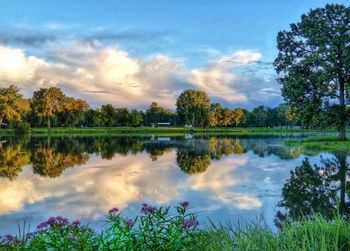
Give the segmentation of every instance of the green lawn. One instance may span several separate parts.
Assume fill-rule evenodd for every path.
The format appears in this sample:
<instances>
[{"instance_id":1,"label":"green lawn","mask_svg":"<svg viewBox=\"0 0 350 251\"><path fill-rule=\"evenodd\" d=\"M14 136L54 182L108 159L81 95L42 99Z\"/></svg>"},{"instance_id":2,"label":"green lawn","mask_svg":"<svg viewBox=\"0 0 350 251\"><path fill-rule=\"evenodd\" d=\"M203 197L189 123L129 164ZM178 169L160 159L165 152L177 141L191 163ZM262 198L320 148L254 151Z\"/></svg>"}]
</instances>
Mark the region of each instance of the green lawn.
<instances>
[{"instance_id":1,"label":"green lawn","mask_svg":"<svg viewBox=\"0 0 350 251\"><path fill-rule=\"evenodd\" d=\"M319 131L321 130L296 129L278 128L234 128L204 128L186 129L182 127L160 127L156 128L148 127L139 127L135 128L127 127L101 127L99 128L51 128L50 130L46 128L31 128L31 134L38 135L53 135L57 134L62 135L73 135L77 134L88 135L133 135L137 134L142 135L152 134L169 135L180 135L193 133L198 134L222 134L245 135L255 134L258 135L265 134L288 133L293 133L330 132L336 132L332 129L326 130ZM7 135L14 134L14 131L10 129L1 129L0 134Z\"/></svg>"},{"instance_id":2,"label":"green lawn","mask_svg":"<svg viewBox=\"0 0 350 251\"><path fill-rule=\"evenodd\" d=\"M344 141L345 140L340 140L335 136L331 136L333 137L327 136L329 137L311 137L301 140L288 140L283 143L287 146L293 147L296 146L301 146L307 151L313 152L326 151L342 151L340 150L346 151L350 151L350 140L348 139Z\"/></svg>"}]
</instances>

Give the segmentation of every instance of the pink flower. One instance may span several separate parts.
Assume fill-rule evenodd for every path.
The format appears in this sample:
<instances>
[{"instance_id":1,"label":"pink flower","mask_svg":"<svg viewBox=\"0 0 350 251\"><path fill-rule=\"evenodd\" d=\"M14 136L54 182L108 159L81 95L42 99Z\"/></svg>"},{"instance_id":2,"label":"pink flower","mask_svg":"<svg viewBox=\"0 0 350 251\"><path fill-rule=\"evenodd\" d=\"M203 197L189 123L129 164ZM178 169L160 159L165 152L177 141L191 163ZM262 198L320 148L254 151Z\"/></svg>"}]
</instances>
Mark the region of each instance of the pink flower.
<instances>
[{"instance_id":1,"label":"pink flower","mask_svg":"<svg viewBox=\"0 0 350 251\"><path fill-rule=\"evenodd\" d=\"M132 228L134 224L132 219L129 219L125 222L127 226L128 225L131 229Z\"/></svg>"},{"instance_id":2,"label":"pink flower","mask_svg":"<svg viewBox=\"0 0 350 251\"><path fill-rule=\"evenodd\" d=\"M183 223L181 223L184 228L188 229L192 227L196 226L200 223L196 220L194 220L186 219L181 222Z\"/></svg>"},{"instance_id":3,"label":"pink flower","mask_svg":"<svg viewBox=\"0 0 350 251\"><path fill-rule=\"evenodd\" d=\"M37 229L45 228L48 227L48 223L47 222L44 222L40 223L38 226L37 224Z\"/></svg>"},{"instance_id":4,"label":"pink flower","mask_svg":"<svg viewBox=\"0 0 350 251\"><path fill-rule=\"evenodd\" d=\"M153 213L157 208L153 206L149 205L148 205L144 203L142 208L141 211L142 212L146 214L149 213Z\"/></svg>"},{"instance_id":5,"label":"pink flower","mask_svg":"<svg viewBox=\"0 0 350 251\"><path fill-rule=\"evenodd\" d=\"M188 207L189 206L189 202L188 201L184 201L179 204L183 207Z\"/></svg>"},{"instance_id":6,"label":"pink flower","mask_svg":"<svg viewBox=\"0 0 350 251\"><path fill-rule=\"evenodd\" d=\"M78 227L76 226L80 225L80 221L78 220L76 220L71 223L71 227Z\"/></svg>"},{"instance_id":7,"label":"pink flower","mask_svg":"<svg viewBox=\"0 0 350 251\"><path fill-rule=\"evenodd\" d=\"M119 209L115 207L109 210L109 214L113 214L118 212L119 210Z\"/></svg>"}]
</instances>

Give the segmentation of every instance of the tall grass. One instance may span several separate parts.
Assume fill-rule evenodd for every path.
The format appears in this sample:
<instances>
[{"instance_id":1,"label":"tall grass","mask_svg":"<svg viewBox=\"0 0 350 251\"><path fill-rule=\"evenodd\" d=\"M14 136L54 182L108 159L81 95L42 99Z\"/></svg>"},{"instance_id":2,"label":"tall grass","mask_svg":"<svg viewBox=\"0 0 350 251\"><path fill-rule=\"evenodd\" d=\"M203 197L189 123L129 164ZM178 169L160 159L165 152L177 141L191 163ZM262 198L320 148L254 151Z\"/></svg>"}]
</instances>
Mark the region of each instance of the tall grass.
<instances>
[{"instance_id":1,"label":"tall grass","mask_svg":"<svg viewBox=\"0 0 350 251\"><path fill-rule=\"evenodd\" d=\"M350 250L350 224L340 216L336 216L332 221L326 220L321 214L316 214L311 218L307 218L297 221L293 221L285 224L282 229L275 233L263 223L246 222L235 225L217 225L213 224L207 229L197 231L192 243L196 244L194 249L203 250L273 250L279 251L280 250L316 251Z\"/></svg>"}]
</instances>

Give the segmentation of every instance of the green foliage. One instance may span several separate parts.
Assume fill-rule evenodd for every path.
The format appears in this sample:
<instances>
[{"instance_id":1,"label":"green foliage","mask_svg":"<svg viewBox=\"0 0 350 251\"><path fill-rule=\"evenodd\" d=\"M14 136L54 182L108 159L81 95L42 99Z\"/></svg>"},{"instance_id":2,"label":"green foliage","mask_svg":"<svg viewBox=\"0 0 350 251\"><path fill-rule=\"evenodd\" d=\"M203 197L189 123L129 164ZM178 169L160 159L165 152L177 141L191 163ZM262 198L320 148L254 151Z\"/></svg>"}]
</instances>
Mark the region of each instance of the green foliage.
<instances>
[{"instance_id":1,"label":"green foliage","mask_svg":"<svg viewBox=\"0 0 350 251\"><path fill-rule=\"evenodd\" d=\"M54 117L57 113L63 111L64 107L65 96L61 90L59 88L55 87L52 87L48 88L42 88L37 91L34 92L33 97L31 101L31 107L36 116L47 119L47 125L50 129L51 124L50 123L50 119Z\"/></svg>"},{"instance_id":2,"label":"green foliage","mask_svg":"<svg viewBox=\"0 0 350 251\"><path fill-rule=\"evenodd\" d=\"M0 129L4 120L5 120L10 123L14 122L20 122L22 118L25 114L29 112L30 109L28 100L24 99L22 95L19 92L18 88L12 85L7 88L0 88Z\"/></svg>"},{"instance_id":3,"label":"green foliage","mask_svg":"<svg viewBox=\"0 0 350 251\"><path fill-rule=\"evenodd\" d=\"M279 53L274 63L276 71L281 74L279 81L282 85L282 94L287 101L302 119L304 124L311 125L320 125L324 121L329 119L333 120L331 125L335 125L339 130L341 139L345 139L345 130L349 116L346 110L350 69L350 8L343 5L335 4L328 4L323 8L317 8L301 16L301 22L290 24L290 30L279 32L277 38L277 46Z\"/></svg>"},{"instance_id":4,"label":"green foliage","mask_svg":"<svg viewBox=\"0 0 350 251\"><path fill-rule=\"evenodd\" d=\"M189 124L199 127L235 127L239 126L246 127L272 127L290 125L297 125L298 122L292 113L278 111L280 106L289 107L283 104L275 108L264 106L256 108L251 112L240 108L233 108L223 107L218 103L210 104L210 100L205 92L193 90L186 90L179 97L177 104L179 113L172 112L171 110L161 107L157 102L153 102L145 112L121 107L115 107L111 104L102 105L101 108L91 109L86 101L67 96L57 87L43 88L35 91L28 107L29 101L22 98L16 87L12 87L1 89L3 93L0 99L0 123L3 121L11 127L14 122L26 122L30 124L32 128L50 127L69 127L71 129L86 127L138 127L156 125L161 122L170 122L171 126ZM0 132L4 133L5 129Z\"/></svg>"},{"instance_id":5,"label":"green foliage","mask_svg":"<svg viewBox=\"0 0 350 251\"><path fill-rule=\"evenodd\" d=\"M229 224L225 225L213 225L208 229L197 231L192 242L194 245L191 250L206 250L210 251L221 250L267 250L271 251L298 250L310 251L314 250L327 251L348 250L350 247L350 223L337 214L333 220L328 220L316 213L313 217L305 218L285 224L281 230L275 233L262 222L241 222L236 225Z\"/></svg>"},{"instance_id":6,"label":"green foliage","mask_svg":"<svg viewBox=\"0 0 350 251\"><path fill-rule=\"evenodd\" d=\"M210 127L222 126L226 127L227 126L236 126L240 124L241 120L242 117L244 113L243 109L237 108L232 109L230 108L224 108L218 103L214 103L216 104L211 104L210 109L208 121Z\"/></svg>"},{"instance_id":7,"label":"green foliage","mask_svg":"<svg viewBox=\"0 0 350 251\"><path fill-rule=\"evenodd\" d=\"M189 124L195 126L207 126L209 121L210 103L211 102L209 98L205 92L192 89L189 89L182 92L178 98L176 102L176 108L179 118L180 122L183 124Z\"/></svg>"}]
</instances>

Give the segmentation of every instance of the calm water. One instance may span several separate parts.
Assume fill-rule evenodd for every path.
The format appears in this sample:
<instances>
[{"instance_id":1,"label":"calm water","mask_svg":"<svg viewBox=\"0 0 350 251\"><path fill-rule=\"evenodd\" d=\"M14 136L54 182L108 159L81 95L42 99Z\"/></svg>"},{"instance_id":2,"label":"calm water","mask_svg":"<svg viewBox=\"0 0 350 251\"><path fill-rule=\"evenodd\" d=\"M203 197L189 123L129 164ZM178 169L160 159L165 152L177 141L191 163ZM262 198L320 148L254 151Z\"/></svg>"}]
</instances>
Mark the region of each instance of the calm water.
<instances>
[{"instance_id":1,"label":"calm water","mask_svg":"<svg viewBox=\"0 0 350 251\"><path fill-rule=\"evenodd\" d=\"M274 229L274 221L279 211L284 212L281 205L289 205L289 214L293 213L292 205L298 208L313 200L313 196L319 192L321 187L324 202L321 206L328 208L335 203L329 197L338 195L343 196L347 189L333 189L338 183L344 186L348 181L342 178L334 178L326 188L325 181L316 182L326 176L321 174L330 173L322 169L310 175L320 174L310 188L303 189L308 181L294 182L292 194L298 194L298 198L282 198L282 188L291 176L290 171L301 165L306 155L302 149L285 148L282 141L292 136L281 136L263 137L212 136L192 137L68 137L2 138L0 146L0 235L16 231L17 225L26 221L34 227L40 222L51 216L61 215L87 223L98 229L103 223L103 216L111 207L119 207L128 214L135 215L140 209L141 203L145 202L157 205L175 204L183 200L190 200L194 212L199 212L202 226L206 225L207 217L224 222L242 219L263 219ZM337 162L339 156L334 153L313 153L308 157L311 164L323 164L327 159ZM340 173L336 162L330 169L334 175ZM305 191L305 200L300 200L300 189ZM278 203L283 199L288 203ZM304 179L303 173L299 178ZM299 189L298 184L304 185Z\"/></svg>"}]
</instances>

